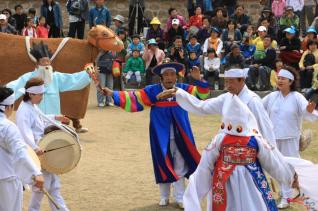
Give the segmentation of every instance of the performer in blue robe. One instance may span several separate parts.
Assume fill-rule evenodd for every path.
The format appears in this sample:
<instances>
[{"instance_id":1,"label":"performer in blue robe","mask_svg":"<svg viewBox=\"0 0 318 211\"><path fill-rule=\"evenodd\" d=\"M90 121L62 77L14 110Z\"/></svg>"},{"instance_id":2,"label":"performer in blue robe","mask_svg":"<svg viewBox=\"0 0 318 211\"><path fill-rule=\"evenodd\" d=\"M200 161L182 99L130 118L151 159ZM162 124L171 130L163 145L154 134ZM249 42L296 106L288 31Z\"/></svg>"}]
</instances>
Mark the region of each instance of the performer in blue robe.
<instances>
[{"instance_id":1,"label":"performer in blue robe","mask_svg":"<svg viewBox=\"0 0 318 211\"><path fill-rule=\"evenodd\" d=\"M170 186L174 182L174 196L176 201L181 208L183 207L184 177L188 177L195 171L200 159L200 155L196 148L187 112L177 105L175 97L163 100L159 94L163 91L175 87L180 88L192 94L201 99L206 99L209 95L208 83L201 81L200 71L196 66L190 75L195 79L195 86L181 83L176 83L178 73L184 69L184 65L177 63L165 63L154 67L153 72L161 77L161 83L147 86L143 89L136 91L113 91L107 88L103 89L105 95L112 96L114 100L114 104L124 109L129 112L136 112L143 111L146 106L151 106L150 117L150 141L154 170L156 181L159 185L160 189L161 197L159 204L161 206L165 206L169 204Z\"/></svg>"},{"instance_id":2,"label":"performer in blue robe","mask_svg":"<svg viewBox=\"0 0 318 211\"><path fill-rule=\"evenodd\" d=\"M46 45L42 42L38 44L34 44L30 52L37 60L37 64L35 70L31 72L26 73L20 77L16 80L8 83L6 87L13 89L16 94L17 99L23 94L17 91L22 88L23 88L28 80L34 77L38 77L42 78L45 82L45 91L42 102L39 104L39 108L41 109L43 113L49 115L49 114L56 115L61 114L60 97L60 92L80 90L86 87L90 83L91 79L89 75L86 71L82 71L77 73L70 74L58 72L53 70L50 59L51 53ZM87 128L82 128L79 123L74 125L77 132L86 132Z\"/></svg>"}]
</instances>

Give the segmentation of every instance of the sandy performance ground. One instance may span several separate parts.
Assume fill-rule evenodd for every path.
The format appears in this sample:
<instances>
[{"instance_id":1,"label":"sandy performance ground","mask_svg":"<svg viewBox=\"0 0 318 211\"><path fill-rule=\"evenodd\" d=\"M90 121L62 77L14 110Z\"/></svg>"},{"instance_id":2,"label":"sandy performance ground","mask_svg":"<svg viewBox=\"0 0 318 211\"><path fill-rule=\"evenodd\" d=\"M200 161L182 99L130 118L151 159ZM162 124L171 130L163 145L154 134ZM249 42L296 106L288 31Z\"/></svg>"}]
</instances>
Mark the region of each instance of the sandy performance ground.
<instances>
[{"instance_id":1,"label":"sandy performance ground","mask_svg":"<svg viewBox=\"0 0 318 211\"><path fill-rule=\"evenodd\" d=\"M159 191L158 187L155 183L151 157L148 131L149 117L149 109L138 113L128 113L118 108L114 107L96 108L96 95L93 87L90 94L90 101L86 117L82 122L84 126L89 128L89 132L85 134L81 135L81 143L83 147L82 157L78 166L71 172L60 177L62 185L61 191L66 203L70 210L75 211L118 211L123 210L146 211L164 210L168 211L177 210L176 204L172 203L166 208L161 208L157 205L159 198ZM210 141L212 136L217 132L219 126L220 118L216 116L203 117L190 115L191 123L198 148L200 153ZM317 156L314 157L314 152L317 152L318 144L311 144L311 149L306 151L304 157L313 161L318 162ZM30 192L24 193L24 210L26 210L30 196ZM42 211L50 210L46 197L42 202ZM316 138L318 127L311 124L305 124L314 129ZM294 206L291 210L305 210L298 206Z\"/></svg>"}]
</instances>

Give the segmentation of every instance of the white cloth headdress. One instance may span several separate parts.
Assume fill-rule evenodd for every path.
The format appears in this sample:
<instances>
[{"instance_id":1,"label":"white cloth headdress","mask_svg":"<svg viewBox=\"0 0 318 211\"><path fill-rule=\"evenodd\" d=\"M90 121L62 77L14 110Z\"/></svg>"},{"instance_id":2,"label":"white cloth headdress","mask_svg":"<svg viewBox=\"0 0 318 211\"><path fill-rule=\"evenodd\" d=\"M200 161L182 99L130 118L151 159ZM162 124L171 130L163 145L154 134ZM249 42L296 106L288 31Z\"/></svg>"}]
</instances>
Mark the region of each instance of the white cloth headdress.
<instances>
[{"instance_id":1,"label":"white cloth headdress","mask_svg":"<svg viewBox=\"0 0 318 211\"><path fill-rule=\"evenodd\" d=\"M222 111L222 116L223 116L222 120L221 131L222 131L227 134L238 136L255 136L260 135L258 125L254 115L253 114L249 109L246 104L245 104L241 101L237 95L233 95L229 97L231 98L225 101L224 107Z\"/></svg>"},{"instance_id":2,"label":"white cloth headdress","mask_svg":"<svg viewBox=\"0 0 318 211\"><path fill-rule=\"evenodd\" d=\"M248 68L243 69L233 68L235 69L230 69L224 72L224 78L245 78L247 77L248 69Z\"/></svg>"},{"instance_id":3,"label":"white cloth headdress","mask_svg":"<svg viewBox=\"0 0 318 211\"><path fill-rule=\"evenodd\" d=\"M38 86L33 86L26 89L24 88L19 89L18 91L24 94L27 92L33 94L41 94L45 92L45 88L44 85L40 85Z\"/></svg>"},{"instance_id":4,"label":"white cloth headdress","mask_svg":"<svg viewBox=\"0 0 318 211\"><path fill-rule=\"evenodd\" d=\"M0 110L4 111L6 106L9 106L14 104L15 100L15 94L13 93L1 102L0 103Z\"/></svg>"},{"instance_id":5,"label":"white cloth headdress","mask_svg":"<svg viewBox=\"0 0 318 211\"><path fill-rule=\"evenodd\" d=\"M294 76L290 71L283 69L281 69L278 74L278 76L287 78L291 80L294 80Z\"/></svg>"}]
</instances>

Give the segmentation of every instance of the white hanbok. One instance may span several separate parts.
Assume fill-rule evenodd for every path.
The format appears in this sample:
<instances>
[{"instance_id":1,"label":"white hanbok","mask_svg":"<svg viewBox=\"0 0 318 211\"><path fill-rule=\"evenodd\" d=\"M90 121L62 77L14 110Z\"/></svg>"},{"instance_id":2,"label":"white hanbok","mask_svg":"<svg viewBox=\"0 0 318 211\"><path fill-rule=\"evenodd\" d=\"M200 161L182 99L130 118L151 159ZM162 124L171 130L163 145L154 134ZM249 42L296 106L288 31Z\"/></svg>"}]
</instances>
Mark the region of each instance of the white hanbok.
<instances>
[{"instance_id":1,"label":"white hanbok","mask_svg":"<svg viewBox=\"0 0 318 211\"><path fill-rule=\"evenodd\" d=\"M310 121L318 120L318 113L315 109L313 113L309 113L306 108L307 108L308 102L303 95L295 91L291 92L286 96L284 97L280 91L275 91L263 98L263 103L265 108L268 113L270 118L273 123L277 146L281 153L285 156L295 157L300 158L299 147L299 143L301 132L303 119ZM280 184L281 192L281 196L286 199L291 197L293 193L292 188L283 184Z\"/></svg>"},{"instance_id":2,"label":"white hanbok","mask_svg":"<svg viewBox=\"0 0 318 211\"><path fill-rule=\"evenodd\" d=\"M14 123L7 119L4 113L0 112L0 211L18 211L22 210L23 197L23 193L21 179L25 183L31 184L33 176L41 175L42 174L40 170L34 163L27 153L27 146L24 142L17 127Z\"/></svg>"},{"instance_id":3,"label":"white hanbok","mask_svg":"<svg viewBox=\"0 0 318 211\"><path fill-rule=\"evenodd\" d=\"M36 149L38 148L37 144L44 135L44 129L51 124L48 122L41 116L39 108L35 105L34 105L29 102L22 102L19 107L16 114L16 119L17 125L25 141L31 148ZM44 186L46 189L52 196L60 207L59 211L69 211L60 193L60 182L58 176L54 174L42 170L45 181ZM32 195L29 207L29 211L39 211L40 209L41 201L44 195L42 191L35 187L32 187ZM54 205L50 201L51 210L57 210ZM51 118L54 116L50 116Z\"/></svg>"},{"instance_id":4,"label":"white hanbok","mask_svg":"<svg viewBox=\"0 0 318 211\"><path fill-rule=\"evenodd\" d=\"M203 152L201 159L196 171L190 176L190 181L184 196L184 206L186 211L200 211L201 209L200 201L208 194L208 203L207 210L212 211L212 181L214 170L214 166L220 155L220 148L225 134L219 133ZM237 165L226 183L226 196L227 198L226 211L237 211L239 210L250 211L254 210L263 211L269 210L260 191L256 185L248 169L244 166ZM279 181L288 184L292 184L295 171L285 162L283 157L277 149L276 147L271 146L263 139L259 137L256 137L258 148L257 158L259 161L262 168ZM267 197L272 197L271 193L268 193ZM272 207L274 211L276 207Z\"/></svg>"},{"instance_id":5,"label":"white hanbok","mask_svg":"<svg viewBox=\"0 0 318 211\"><path fill-rule=\"evenodd\" d=\"M276 91L271 93L263 98L262 101L265 108L268 113L270 118L273 123L276 140L279 149L284 156L300 157L299 150L299 141L301 133L303 119L310 121L314 121L318 119L318 113L315 109L313 113L310 113L306 110L308 103L304 96L299 93L295 91L291 92L286 96L284 97L280 91Z\"/></svg>"},{"instance_id":6,"label":"white hanbok","mask_svg":"<svg viewBox=\"0 0 318 211\"><path fill-rule=\"evenodd\" d=\"M313 211L318 210L318 177L315 175L318 175L318 165L313 163L309 161L298 158L289 157L285 157L286 162L287 162L292 166L294 167L296 172L298 176L299 185L300 189L300 197L303 201L308 210Z\"/></svg>"},{"instance_id":7,"label":"white hanbok","mask_svg":"<svg viewBox=\"0 0 318 211\"><path fill-rule=\"evenodd\" d=\"M230 93L226 93L219 96L215 98L211 98L204 101L202 101L182 90L178 89L176 93L176 100L179 105L185 110L199 115L222 114L223 105L234 95ZM259 96L247 88L246 84L241 91L238 96L242 102L246 104L250 110L254 115L257 121L258 127L263 137L273 145L276 145L275 137L273 131L273 126L271 121L265 110L261 100Z\"/></svg>"}]
</instances>

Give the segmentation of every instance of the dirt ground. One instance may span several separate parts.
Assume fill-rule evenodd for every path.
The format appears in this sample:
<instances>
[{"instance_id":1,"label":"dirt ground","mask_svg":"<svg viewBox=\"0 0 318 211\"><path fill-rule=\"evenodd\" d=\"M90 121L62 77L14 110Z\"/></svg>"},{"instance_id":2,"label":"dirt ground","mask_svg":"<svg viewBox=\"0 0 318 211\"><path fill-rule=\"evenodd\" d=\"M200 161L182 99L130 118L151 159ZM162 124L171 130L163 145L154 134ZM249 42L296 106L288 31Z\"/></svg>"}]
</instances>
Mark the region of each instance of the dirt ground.
<instances>
[{"instance_id":1,"label":"dirt ground","mask_svg":"<svg viewBox=\"0 0 318 211\"><path fill-rule=\"evenodd\" d=\"M89 128L89 132L85 134L81 135L81 143L83 148L81 160L78 166L74 170L67 174L60 176L62 185L61 192L70 210L75 211L119 211L123 210L146 211L164 210L169 211L178 210L173 202L166 208L159 208L157 204L159 199L159 191L158 187L155 183L150 150L148 130L149 118L149 109L138 113L128 113L118 108L114 107L97 108L95 89L91 88L90 101L86 117L82 122L84 126ZM201 152L210 141L213 135L217 132L220 121L220 117L216 116L203 117L190 115L191 123L198 149ZM318 156L314 153L318 151L318 146L316 139L310 149L306 151L303 157L318 163ZM305 126L314 129L314 134L317 140L318 135L317 132L318 126L314 123L309 124L305 122ZM26 210L30 196L30 192L24 193L24 210ZM42 211L50 210L46 197L42 202ZM294 205L290 210L296 211L305 210L301 206Z\"/></svg>"}]
</instances>

